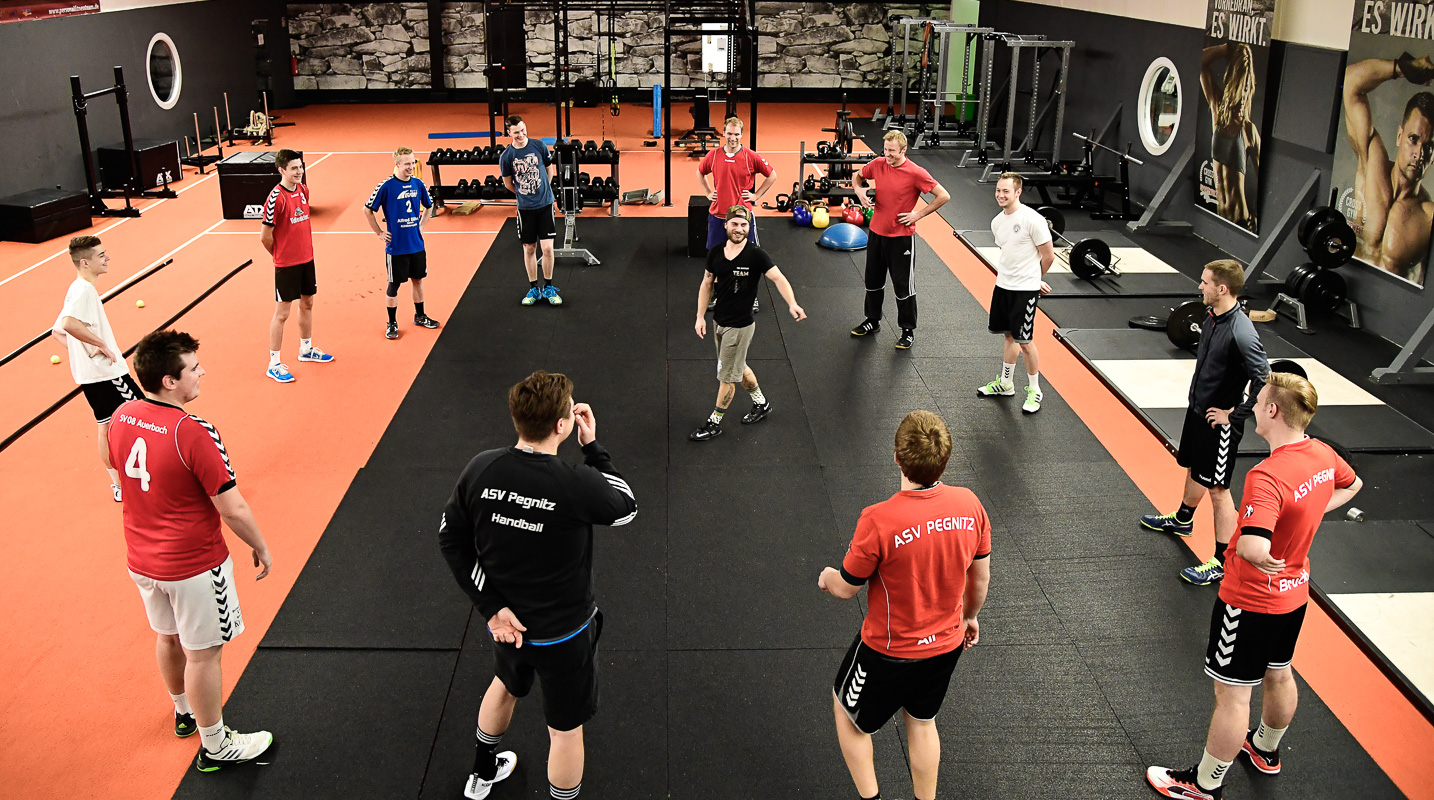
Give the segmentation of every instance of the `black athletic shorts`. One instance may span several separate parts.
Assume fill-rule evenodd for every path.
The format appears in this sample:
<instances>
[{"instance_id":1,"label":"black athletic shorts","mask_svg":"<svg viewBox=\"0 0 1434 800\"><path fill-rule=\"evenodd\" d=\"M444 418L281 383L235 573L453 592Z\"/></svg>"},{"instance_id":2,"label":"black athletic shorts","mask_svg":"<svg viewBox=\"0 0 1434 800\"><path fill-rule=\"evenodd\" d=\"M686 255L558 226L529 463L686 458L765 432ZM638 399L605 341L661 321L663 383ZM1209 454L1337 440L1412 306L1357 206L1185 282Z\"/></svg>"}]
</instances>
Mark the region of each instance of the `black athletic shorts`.
<instances>
[{"instance_id":1,"label":"black athletic shorts","mask_svg":"<svg viewBox=\"0 0 1434 800\"><path fill-rule=\"evenodd\" d=\"M1183 425L1177 458L1177 464L1190 470L1190 475L1197 483L1208 488L1230 488L1235 458L1243 432L1243 424L1232 424L1213 426L1205 419L1205 412L1188 408Z\"/></svg>"},{"instance_id":2,"label":"black athletic shorts","mask_svg":"<svg viewBox=\"0 0 1434 800\"><path fill-rule=\"evenodd\" d=\"M996 334L1010 334L1016 343L1021 344L1030 343L1033 338L1035 315L1040 294L1039 290L1031 291L1011 291L998 286L993 291L988 324L989 331Z\"/></svg>"},{"instance_id":3,"label":"black athletic shorts","mask_svg":"<svg viewBox=\"0 0 1434 800\"><path fill-rule=\"evenodd\" d=\"M535 244L541 239L556 239L556 227L553 206L549 206L533 209L525 209L519 208L517 214L517 226L521 244Z\"/></svg>"},{"instance_id":4,"label":"black athletic shorts","mask_svg":"<svg viewBox=\"0 0 1434 800\"><path fill-rule=\"evenodd\" d=\"M1213 609L1204 670L1210 677L1225 684L1241 686L1253 686L1261 683L1267 669L1282 669L1290 666L1305 615L1307 604L1285 614L1271 614L1242 610L1217 599Z\"/></svg>"},{"instance_id":5,"label":"black athletic shorts","mask_svg":"<svg viewBox=\"0 0 1434 800\"><path fill-rule=\"evenodd\" d=\"M544 716L548 726L559 731L573 730L591 719L596 712L599 694L596 654L604 617L599 610L585 627L570 638L554 644L537 645L525 640L521 648L505 643L494 643L497 676L512 695L524 698L531 690L535 677L542 682Z\"/></svg>"},{"instance_id":6,"label":"black athletic shorts","mask_svg":"<svg viewBox=\"0 0 1434 800\"><path fill-rule=\"evenodd\" d=\"M94 413L97 423L108 423L116 409L125 402L142 398L143 394L140 387L130 375L127 373L111 380L81 385L82 391Z\"/></svg>"},{"instance_id":7,"label":"black athletic shorts","mask_svg":"<svg viewBox=\"0 0 1434 800\"><path fill-rule=\"evenodd\" d=\"M311 261L303 264L286 267L275 267L275 277L276 299L279 302L290 302L298 299L302 296L312 296L317 293L315 263Z\"/></svg>"},{"instance_id":8,"label":"black athletic shorts","mask_svg":"<svg viewBox=\"0 0 1434 800\"><path fill-rule=\"evenodd\" d=\"M902 659L883 655L864 643L859 634L844 658L834 681L833 691L843 709L856 727L864 733L873 734L882 728L898 709L903 709L916 720L933 720L942 705L955 667L963 648L959 646L953 651L924 659Z\"/></svg>"},{"instance_id":9,"label":"black athletic shorts","mask_svg":"<svg viewBox=\"0 0 1434 800\"><path fill-rule=\"evenodd\" d=\"M426 251L421 250L415 253L407 254L390 254L386 255L387 274L389 283L404 283L411 279L421 279L426 277Z\"/></svg>"}]
</instances>

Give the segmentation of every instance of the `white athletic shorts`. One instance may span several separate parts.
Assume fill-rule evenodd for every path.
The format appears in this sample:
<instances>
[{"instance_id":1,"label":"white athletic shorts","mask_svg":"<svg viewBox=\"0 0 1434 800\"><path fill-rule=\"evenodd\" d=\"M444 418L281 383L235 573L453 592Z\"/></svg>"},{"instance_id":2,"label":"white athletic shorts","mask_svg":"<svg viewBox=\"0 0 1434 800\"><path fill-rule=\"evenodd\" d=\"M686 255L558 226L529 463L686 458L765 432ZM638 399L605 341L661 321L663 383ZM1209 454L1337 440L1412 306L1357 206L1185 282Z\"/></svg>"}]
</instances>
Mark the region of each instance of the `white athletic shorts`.
<instances>
[{"instance_id":1,"label":"white athletic shorts","mask_svg":"<svg viewBox=\"0 0 1434 800\"><path fill-rule=\"evenodd\" d=\"M161 635L178 635L182 647L191 650L201 650L225 644L245 629L233 575L232 558L227 558L220 566L181 581L160 581L129 571L130 576L137 585L152 629Z\"/></svg>"}]
</instances>

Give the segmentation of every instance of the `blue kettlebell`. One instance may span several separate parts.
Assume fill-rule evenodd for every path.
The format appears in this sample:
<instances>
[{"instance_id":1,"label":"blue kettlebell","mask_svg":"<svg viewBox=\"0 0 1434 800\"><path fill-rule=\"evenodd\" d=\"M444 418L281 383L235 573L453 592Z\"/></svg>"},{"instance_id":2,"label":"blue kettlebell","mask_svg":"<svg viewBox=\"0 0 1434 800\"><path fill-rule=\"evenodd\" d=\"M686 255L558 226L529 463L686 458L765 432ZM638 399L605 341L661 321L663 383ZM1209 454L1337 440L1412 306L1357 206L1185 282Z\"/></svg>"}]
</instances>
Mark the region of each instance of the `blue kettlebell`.
<instances>
[{"instance_id":1,"label":"blue kettlebell","mask_svg":"<svg viewBox=\"0 0 1434 800\"><path fill-rule=\"evenodd\" d=\"M808 204L804 201L798 201L792 212L793 220L798 226L811 226L813 219L812 213Z\"/></svg>"}]
</instances>

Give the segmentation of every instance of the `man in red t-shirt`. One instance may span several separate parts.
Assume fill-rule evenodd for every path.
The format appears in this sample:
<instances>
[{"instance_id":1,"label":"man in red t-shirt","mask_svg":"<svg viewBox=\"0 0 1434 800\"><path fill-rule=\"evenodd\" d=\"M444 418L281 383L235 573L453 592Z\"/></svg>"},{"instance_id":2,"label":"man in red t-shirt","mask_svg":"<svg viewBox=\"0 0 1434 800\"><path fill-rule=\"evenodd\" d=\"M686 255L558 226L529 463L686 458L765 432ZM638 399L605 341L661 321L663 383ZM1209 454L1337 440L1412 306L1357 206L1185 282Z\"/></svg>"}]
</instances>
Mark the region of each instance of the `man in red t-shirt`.
<instances>
[{"instance_id":1,"label":"man in red t-shirt","mask_svg":"<svg viewBox=\"0 0 1434 800\"><path fill-rule=\"evenodd\" d=\"M205 374L197 359L198 342L186 333L167 330L149 334L138 344L133 364L146 398L126 402L114 412L107 441L113 464L122 465L123 519L130 577L138 587L151 626L158 636L156 650L160 673L175 705L175 735L185 738L199 731L202 744L194 764L206 773L259 757L273 742L270 732L237 733L222 723L221 647L245 629L235 590L232 563L220 526L221 519L252 549L259 580L269 574L271 555L250 509L238 489L228 454L216 428L183 408L199 395L199 380Z\"/></svg>"},{"instance_id":2,"label":"man in red t-shirt","mask_svg":"<svg viewBox=\"0 0 1434 800\"><path fill-rule=\"evenodd\" d=\"M895 436L895 460L901 472L901 492L863 511L841 569L827 567L819 576L818 587L841 599L853 598L869 581L867 617L840 667L833 686L835 717L840 747L861 798L879 798L871 737L900 709L904 710L915 799L934 799L941 750L934 719L943 702L960 652L979 642L977 615L985 601L990 577L991 529L984 507L970 490L939 483L951 453L951 436L941 417L929 411L912 411L902 422Z\"/></svg>"},{"instance_id":3,"label":"man in red t-shirt","mask_svg":"<svg viewBox=\"0 0 1434 800\"><path fill-rule=\"evenodd\" d=\"M1249 472L1245 480L1240 528L1229 543L1224 576L1212 616L1204 670L1214 681L1216 702L1201 763L1184 771L1150 766L1146 779L1163 796L1193 800L1220 800L1225 772L1242 751L1258 771L1272 776L1280 772L1279 745L1298 704L1291 663L1309 595L1309 548L1324 515L1352 500L1363 483L1331 447L1304 434L1319 405L1315 389L1305 378L1287 372L1270 372L1254 406L1257 433L1269 443L1272 454ZM1255 731L1248 728L1250 699L1254 685L1263 686L1261 722Z\"/></svg>"},{"instance_id":4,"label":"man in red t-shirt","mask_svg":"<svg viewBox=\"0 0 1434 800\"><path fill-rule=\"evenodd\" d=\"M266 199L260 242L274 258L276 307L269 329L270 350L267 376L281 384L296 380L286 365L282 363L280 353L284 328L295 300L299 301L300 361L327 363L335 358L312 344L312 313L314 296L317 292L308 187L303 183L304 169L301 153L284 148L276 153L274 161L282 179Z\"/></svg>"},{"instance_id":5,"label":"man in red t-shirt","mask_svg":"<svg viewBox=\"0 0 1434 800\"><path fill-rule=\"evenodd\" d=\"M852 336L865 336L879 331L887 276L890 275L898 312L898 325L903 331L895 345L897 349L909 349L914 343L914 332L917 322L917 307L914 282L914 252L913 239L916 221L935 211L950 199L950 195L929 173L906 158L907 140L904 132L893 130L884 136L884 156L865 164L853 177L853 187L862 206L874 206L874 213L869 226L865 279L865 320L851 331ZM922 193L931 193L935 196L932 202L917 210L917 201ZM867 181L876 181L874 199L868 199L866 189Z\"/></svg>"},{"instance_id":6,"label":"man in red t-shirt","mask_svg":"<svg viewBox=\"0 0 1434 800\"><path fill-rule=\"evenodd\" d=\"M725 226L728 209L740 205L749 209L770 189L776 178L774 169L765 158L742 145L743 121L736 117L729 117L724 124L723 148L708 151L700 163L698 173L706 197L710 200L707 245L708 250L725 244L728 238ZM749 238L754 245L760 243L753 215ZM760 186L754 185L757 174L766 177Z\"/></svg>"}]
</instances>

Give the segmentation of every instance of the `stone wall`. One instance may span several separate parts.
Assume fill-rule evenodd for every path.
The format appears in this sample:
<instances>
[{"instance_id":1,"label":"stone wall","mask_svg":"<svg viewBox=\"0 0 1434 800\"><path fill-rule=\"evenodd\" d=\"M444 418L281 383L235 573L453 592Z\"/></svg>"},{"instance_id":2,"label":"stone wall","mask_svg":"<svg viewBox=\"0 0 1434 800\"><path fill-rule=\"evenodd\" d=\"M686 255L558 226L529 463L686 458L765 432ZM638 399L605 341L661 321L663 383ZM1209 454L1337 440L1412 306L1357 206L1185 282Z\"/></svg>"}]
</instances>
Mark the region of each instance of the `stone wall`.
<instances>
[{"instance_id":1,"label":"stone wall","mask_svg":"<svg viewBox=\"0 0 1434 800\"><path fill-rule=\"evenodd\" d=\"M878 3L757 2L760 87L872 88L885 86L890 62L890 16L899 15L947 16L929 6L895 6ZM295 89L428 88L430 77L427 7L425 3L349 4L289 4L289 25L293 54L300 60ZM481 2L447 2L440 20L446 88L484 88L487 84L484 22ZM620 88L649 87L662 81L664 39L662 18L634 11L611 21L616 37L616 83ZM598 71L608 75L607 19L592 12L569 12L568 44L572 80L595 77ZM554 21L550 10L529 8L525 17L528 65L527 86L540 88L553 85ZM701 36L673 36L672 87L706 87L711 77L701 71Z\"/></svg>"}]
</instances>

